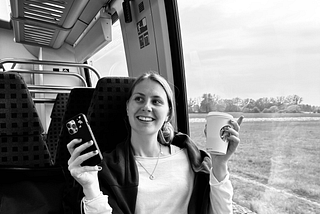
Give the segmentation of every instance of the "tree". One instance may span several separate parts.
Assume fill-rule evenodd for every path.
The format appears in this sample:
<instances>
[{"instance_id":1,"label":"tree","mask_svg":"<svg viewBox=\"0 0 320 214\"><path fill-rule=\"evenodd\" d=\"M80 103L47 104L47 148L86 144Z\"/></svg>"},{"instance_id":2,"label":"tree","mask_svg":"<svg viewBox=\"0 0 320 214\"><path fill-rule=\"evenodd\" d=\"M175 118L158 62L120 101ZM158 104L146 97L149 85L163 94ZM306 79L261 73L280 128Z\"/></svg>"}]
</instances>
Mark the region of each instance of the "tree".
<instances>
[{"instance_id":1,"label":"tree","mask_svg":"<svg viewBox=\"0 0 320 214\"><path fill-rule=\"evenodd\" d=\"M300 104L303 100L302 97L301 97L297 95L290 95L286 97L286 103L289 105L296 105Z\"/></svg>"},{"instance_id":2,"label":"tree","mask_svg":"<svg viewBox=\"0 0 320 214\"><path fill-rule=\"evenodd\" d=\"M210 94L203 94L202 99L200 106L200 110L201 112L205 112L207 113L211 111L216 111L217 109L217 105L220 99L219 96L215 95L215 94L213 95L209 93Z\"/></svg>"},{"instance_id":3,"label":"tree","mask_svg":"<svg viewBox=\"0 0 320 214\"><path fill-rule=\"evenodd\" d=\"M198 112L199 110L199 106L196 99L190 98L188 101L188 112Z\"/></svg>"},{"instance_id":4,"label":"tree","mask_svg":"<svg viewBox=\"0 0 320 214\"><path fill-rule=\"evenodd\" d=\"M223 100L225 104L226 108L225 106L225 111L228 112L239 112L240 110L239 104L240 102L239 100L231 99L226 99L224 100ZM236 100L236 104L235 102Z\"/></svg>"}]
</instances>

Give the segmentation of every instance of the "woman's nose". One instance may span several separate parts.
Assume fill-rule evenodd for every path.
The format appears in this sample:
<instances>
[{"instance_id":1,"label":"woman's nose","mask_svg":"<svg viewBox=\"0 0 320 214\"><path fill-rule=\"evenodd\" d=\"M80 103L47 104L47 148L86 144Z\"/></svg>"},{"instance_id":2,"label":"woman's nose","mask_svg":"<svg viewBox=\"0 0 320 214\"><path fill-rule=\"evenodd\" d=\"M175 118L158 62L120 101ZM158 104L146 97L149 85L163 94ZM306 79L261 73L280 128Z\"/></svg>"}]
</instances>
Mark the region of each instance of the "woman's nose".
<instances>
[{"instance_id":1,"label":"woman's nose","mask_svg":"<svg viewBox=\"0 0 320 214\"><path fill-rule=\"evenodd\" d=\"M142 108L141 110L144 111L151 112L152 110L151 105L149 103L145 103L145 104Z\"/></svg>"}]
</instances>

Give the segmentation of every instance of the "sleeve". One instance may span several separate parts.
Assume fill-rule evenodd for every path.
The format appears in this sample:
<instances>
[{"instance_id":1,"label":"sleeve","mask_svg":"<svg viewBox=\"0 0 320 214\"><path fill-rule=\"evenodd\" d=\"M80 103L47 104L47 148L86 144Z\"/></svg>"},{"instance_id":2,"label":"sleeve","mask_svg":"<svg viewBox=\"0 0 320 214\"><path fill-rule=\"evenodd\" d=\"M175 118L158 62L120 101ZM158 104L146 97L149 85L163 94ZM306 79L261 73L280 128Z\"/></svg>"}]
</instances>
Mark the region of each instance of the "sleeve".
<instances>
[{"instance_id":1,"label":"sleeve","mask_svg":"<svg viewBox=\"0 0 320 214\"><path fill-rule=\"evenodd\" d=\"M109 204L108 201L108 196L101 193L98 197L95 198L90 200L86 200L85 198L82 199L81 204L81 205L85 214L110 214L112 213L112 209Z\"/></svg>"},{"instance_id":2,"label":"sleeve","mask_svg":"<svg viewBox=\"0 0 320 214\"><path fill-rule=\"evenodd\" d=\"M209 213L222 214L232 214L233 212L232 202L233 192L233 187L230 180L229 179L229 172L224 179L220 182L216 179L211 170L210 175L210 209L211 209Z\"/></svg>"}]
</instances>

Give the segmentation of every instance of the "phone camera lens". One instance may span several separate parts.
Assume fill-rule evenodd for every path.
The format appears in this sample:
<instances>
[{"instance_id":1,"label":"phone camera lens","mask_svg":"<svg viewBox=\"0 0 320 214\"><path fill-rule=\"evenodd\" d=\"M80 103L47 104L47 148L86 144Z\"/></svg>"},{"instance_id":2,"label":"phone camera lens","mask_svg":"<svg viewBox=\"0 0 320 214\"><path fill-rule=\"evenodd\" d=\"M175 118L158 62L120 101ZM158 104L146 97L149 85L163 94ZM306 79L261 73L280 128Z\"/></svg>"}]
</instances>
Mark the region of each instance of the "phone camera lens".
<instances>
[{"instance_id":1,"label":"phone camera lens","mask_svg":"<svg viewBox=\"0 0 320 214\"><path fill-rule=\"evenodd\" d=\"M72 129L70 129L68 130L71 135L74 134L74 130Z\"/></svg>"}]
</instances>

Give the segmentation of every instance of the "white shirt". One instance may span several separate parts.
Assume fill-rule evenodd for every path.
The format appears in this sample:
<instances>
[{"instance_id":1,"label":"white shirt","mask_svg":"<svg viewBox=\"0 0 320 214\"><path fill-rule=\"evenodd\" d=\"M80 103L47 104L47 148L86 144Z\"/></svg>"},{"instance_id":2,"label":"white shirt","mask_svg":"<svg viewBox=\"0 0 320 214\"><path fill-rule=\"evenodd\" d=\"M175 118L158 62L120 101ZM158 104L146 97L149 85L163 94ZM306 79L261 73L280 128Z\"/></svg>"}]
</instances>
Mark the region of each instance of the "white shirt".
<instances>
[{"instance_id":1,"label":"white shirt","mask_svg":"<svg viewBox=\"0 0 320 214\"><path fill-rule=\"evenodd\" d=\"M135 157L137 163L139 175L139 182L135 214L162 214L164 213L169 214L187 213L187 210L193 188L194 174L192 170L187 156L186 149L183 149L171 155L160 157L156 169L155 166L159 157ZM149 177L155 167L154 178L152 181ZM138 163L142 163L142 166Z\"/></svg>"},{"instance_id":2,"label":"white shirt","mask_svg":"<svg viewBox=\"0 0 320 214\"><path fill-rule=\"evenodd\" d=\"M149 177L155 167L158 157L136 157L135 156L139 174L139 182L135 214L156 214L160 213L173 214L186 214L193 187L194 175L189 162L186 149L182 149L176 153L171 155L160 157L156 168L153 174L155 180L150 180ZM211 172L210 175L210 197L211 211L208 213L223 214L232 214L232 203L233 189L229 178L229 174L219 183ZM112 213L112 210L108 203L108 198L106 195L102 195L97 198L88 202L84 201L85 214L107 214ZM138 160L142 165L142 166L137 162Z\"/></svg>"}]
</instances>

